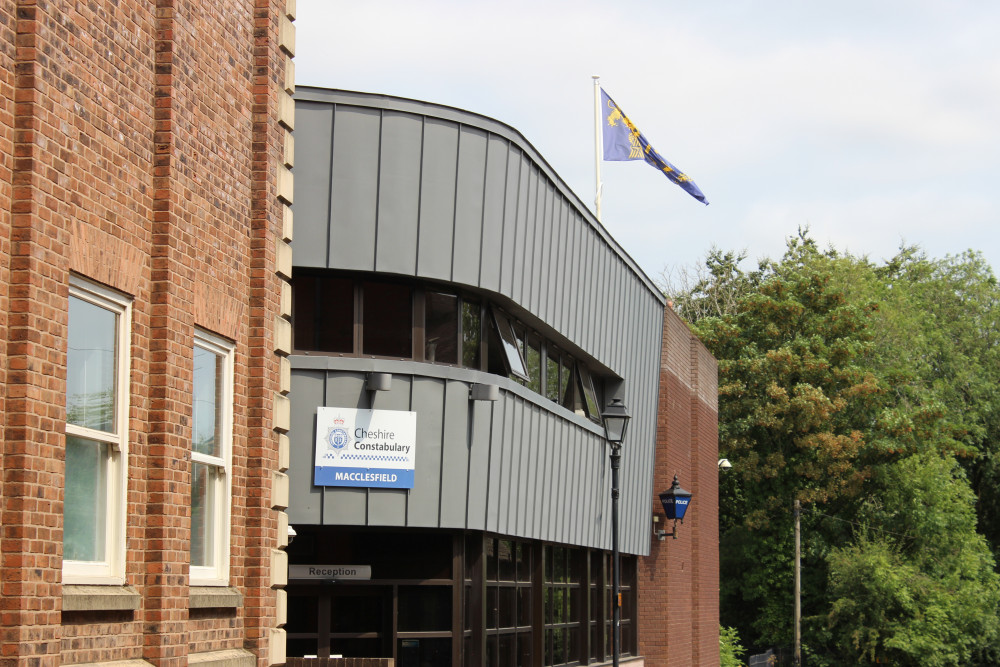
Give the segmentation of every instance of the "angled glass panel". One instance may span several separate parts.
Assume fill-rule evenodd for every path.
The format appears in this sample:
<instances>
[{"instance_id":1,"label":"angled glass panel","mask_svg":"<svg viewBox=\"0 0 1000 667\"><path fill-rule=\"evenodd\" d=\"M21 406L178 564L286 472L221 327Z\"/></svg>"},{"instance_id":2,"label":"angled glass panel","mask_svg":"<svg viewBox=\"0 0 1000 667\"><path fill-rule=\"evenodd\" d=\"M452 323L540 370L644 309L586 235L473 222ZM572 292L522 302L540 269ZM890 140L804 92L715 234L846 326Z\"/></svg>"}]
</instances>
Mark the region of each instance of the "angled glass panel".
<instances>
[{"instance_id":1,"label":"angled glass panel","mask_svg":"<svg viewBox=\"0 0 1000 667\"><path fill-rule=\"evenodd\" d=\"M493 321L502 343L507 368L509 373L520 378L527 380L528 374L525 362L512 326L508 318L493 309Z\"/></svg>"},{"instance_id":2,"label":"angled glass panel","mask_svg":"<svg viewBox=\"0 0 1000 667\"><path fill-rule=\"evenodd\" d=\"M587 416L594 421L600 423L599 404L592 377L588 370L582 364L578 364L577 368L585 400Z\"/></svg>"}]
</instances>

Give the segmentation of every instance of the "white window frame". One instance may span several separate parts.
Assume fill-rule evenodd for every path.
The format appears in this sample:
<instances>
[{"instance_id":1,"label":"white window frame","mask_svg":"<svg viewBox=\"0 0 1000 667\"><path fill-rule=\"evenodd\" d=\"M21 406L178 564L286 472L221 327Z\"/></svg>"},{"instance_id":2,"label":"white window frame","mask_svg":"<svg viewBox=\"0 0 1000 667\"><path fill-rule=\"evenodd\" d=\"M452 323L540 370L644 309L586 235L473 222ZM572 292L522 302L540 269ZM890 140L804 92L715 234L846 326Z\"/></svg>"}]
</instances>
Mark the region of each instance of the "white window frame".
<instances>
[{"instance_id":1,"label":"white window frame","mask_svg":"<svg viewBox=\"0 0 1000 667\"><path fill-rule=\"evenodd\" d=\"M234 343L202 330L195 329L194 346L216 355L222 360L222 383L216 415L219 425L221 456L216 457L195 452L191 442L192 480L193 485L194 462L214 467L217 472L210 494L214 501L209 511L213 529L211 536L212 566L190 566L190 581L191 585L214 586L225 586L229 584L232 498L232 458L234 379Z\"/></svg>"},{"instance_id":2,"label":"white window frame","mask_svg":"<svg viewBox=\"0 0 1000 667\"><path fill-rule=\"evenodd\" d=\"M107 476L106 480L105 557L104 561L90 561L62 560L63 583L74 584L104 584L119 585L124 583L129 420L131 325L131 300L119 293L76 276L70 276L69 297L79 299L113 312L117 317L114 429L113 433L66 423L65 432L67 436L73 436L108 444Z\"/></svg>"}]
</instances>

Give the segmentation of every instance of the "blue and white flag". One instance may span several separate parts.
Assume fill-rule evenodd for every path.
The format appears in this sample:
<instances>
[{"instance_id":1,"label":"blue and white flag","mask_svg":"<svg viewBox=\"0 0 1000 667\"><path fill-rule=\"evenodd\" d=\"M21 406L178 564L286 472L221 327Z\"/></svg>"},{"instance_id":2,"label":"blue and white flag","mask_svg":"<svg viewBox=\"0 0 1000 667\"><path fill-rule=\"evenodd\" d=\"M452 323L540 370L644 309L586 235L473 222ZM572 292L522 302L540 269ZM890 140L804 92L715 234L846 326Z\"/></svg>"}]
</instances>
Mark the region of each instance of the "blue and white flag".
<instances>
[{"instance_id":1,"label":"blue and white flag","mask_svg":"<svg viewBox=\"0 0 1000 667\"><path fill-rule=\"evenodd\" d=\"M661 172L670 180L682 188L695 198L707 205L707 200L696 184L685 174L677 169L656 152L645 137L628 118L621 109L602 88L601 92L603 117L603 146L604 160L609 161L643 160Z\"/></svg>"}]
</instances>

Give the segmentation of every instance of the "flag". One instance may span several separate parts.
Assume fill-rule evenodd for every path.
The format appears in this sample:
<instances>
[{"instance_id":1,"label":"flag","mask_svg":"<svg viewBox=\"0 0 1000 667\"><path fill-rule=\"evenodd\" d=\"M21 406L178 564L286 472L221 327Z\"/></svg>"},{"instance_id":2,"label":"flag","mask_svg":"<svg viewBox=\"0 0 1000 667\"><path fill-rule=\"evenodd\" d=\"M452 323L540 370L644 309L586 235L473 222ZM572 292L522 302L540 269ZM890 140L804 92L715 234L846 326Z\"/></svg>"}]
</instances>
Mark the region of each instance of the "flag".
<instances>
[{"instance_id":1,"label":"flag","mask_svg":"<svg viewBox=\"0 0 1000 667\"><path fill-rule=\"evenodd\" d=\"M678 185L699 201L708 204L704 195L695 183L685 174L677 169L658 154L645 137L628 118L621 109L602 88L601 92L603 125L603 145L604 161L622 161L643 159L647 163L663 173L669 180Z\"/></svg>"}]
</instances>

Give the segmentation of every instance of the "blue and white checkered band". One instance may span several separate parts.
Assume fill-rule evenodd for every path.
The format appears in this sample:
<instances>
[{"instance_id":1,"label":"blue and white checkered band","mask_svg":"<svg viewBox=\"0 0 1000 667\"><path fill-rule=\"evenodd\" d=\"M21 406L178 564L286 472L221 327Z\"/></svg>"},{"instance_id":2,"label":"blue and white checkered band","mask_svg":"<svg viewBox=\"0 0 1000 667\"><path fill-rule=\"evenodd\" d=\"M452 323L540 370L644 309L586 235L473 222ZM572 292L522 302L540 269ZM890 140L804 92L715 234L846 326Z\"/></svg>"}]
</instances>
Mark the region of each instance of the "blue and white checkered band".
<instances>
[{"instance_id":1,"label":"blue and white checkered band","mask_svg":"<svg viewBox=\"0 0 1000 667\"><path fill-rule=\"evenodd\" d=\"M350 440L347 430L340 428L331 428L328 433L327 440L331 448L338 451L346 447Z\"/></svg>"}]
</instances>

